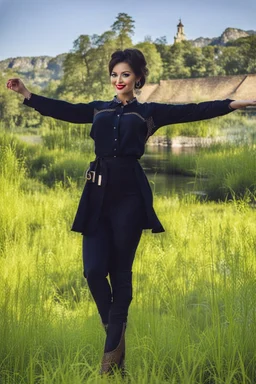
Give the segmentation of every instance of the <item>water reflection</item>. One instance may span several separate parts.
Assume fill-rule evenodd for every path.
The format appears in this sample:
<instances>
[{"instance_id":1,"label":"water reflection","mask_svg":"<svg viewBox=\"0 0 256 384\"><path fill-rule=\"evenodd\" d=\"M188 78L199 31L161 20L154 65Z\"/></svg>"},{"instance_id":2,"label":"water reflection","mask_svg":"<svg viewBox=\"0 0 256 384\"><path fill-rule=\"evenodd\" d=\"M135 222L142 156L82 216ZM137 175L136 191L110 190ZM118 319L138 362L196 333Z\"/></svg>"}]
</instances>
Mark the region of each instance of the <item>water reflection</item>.
<instances>
[{"instance_id":1,"label":"water reflection","mask_svg":"<svg viewBox=\"0 0 256 384\"><path fill-rule=\"evenodd\" d=\"M191 192L196 193L198 192L195 185L196 178L193 176L184 176L173 173L170 169L170 162L173 161L173 156L185 155L191 156L191 168L192 170L193 157L198 151L198 149L194 147L172 147L148 146L144 155L140 161L143 168L149 180L153 193L160 195L169 195L174 193L182 194Z\"/></svg>"}]
</instances>

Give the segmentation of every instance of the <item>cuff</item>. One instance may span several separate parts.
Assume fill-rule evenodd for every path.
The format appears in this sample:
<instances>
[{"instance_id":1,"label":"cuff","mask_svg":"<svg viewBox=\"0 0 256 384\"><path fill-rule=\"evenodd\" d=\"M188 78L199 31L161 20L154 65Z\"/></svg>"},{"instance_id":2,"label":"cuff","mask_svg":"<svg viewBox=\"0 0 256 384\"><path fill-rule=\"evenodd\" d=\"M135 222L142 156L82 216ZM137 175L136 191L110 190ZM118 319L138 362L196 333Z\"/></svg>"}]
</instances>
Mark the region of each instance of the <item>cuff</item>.
<instances>
[{"instance_id":1,"label":"cuff","mask_svg":"<svg viewBox=\"0 0 256 384\"><path fill-rule=\"evenodd\" d=\"M234 111L235 109L236 108L232 108L231 105L230 105L233 100L228 104L228 107L230 111Z\"/></svg>"},{"instance_id":2,"label":"cuff","mask_svg":"<svg viewBox=\"0 0 256 384\"><path fill-rule=\"evenodd\" d=\"M24 97L23 104L24 104L28 106L32 106L33 101L33 97L34 95L32 92L31 95L29 99L25 98Z\"/></svg>"}]
</instances>

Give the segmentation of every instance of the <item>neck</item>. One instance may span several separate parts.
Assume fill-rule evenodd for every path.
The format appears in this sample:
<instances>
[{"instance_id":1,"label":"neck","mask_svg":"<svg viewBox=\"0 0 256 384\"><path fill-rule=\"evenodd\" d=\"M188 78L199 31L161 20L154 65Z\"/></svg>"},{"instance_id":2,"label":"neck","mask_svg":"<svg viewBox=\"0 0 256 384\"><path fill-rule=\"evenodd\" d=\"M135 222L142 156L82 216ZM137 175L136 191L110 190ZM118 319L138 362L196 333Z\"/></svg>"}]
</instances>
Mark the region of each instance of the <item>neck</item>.
<instances>
[{"instance_id":1,"label":"neck","mask_svg":"<svg viewBox=\"0 0 256 384\"><path fill-rule=\"evenodd\" d=\"M117 99L121 101L124 105L125 104L129 103L129 101L133 100L135 96L134 96L133 92L132 94L129 94L117 95Z\"/></svg>"}]
</instances>

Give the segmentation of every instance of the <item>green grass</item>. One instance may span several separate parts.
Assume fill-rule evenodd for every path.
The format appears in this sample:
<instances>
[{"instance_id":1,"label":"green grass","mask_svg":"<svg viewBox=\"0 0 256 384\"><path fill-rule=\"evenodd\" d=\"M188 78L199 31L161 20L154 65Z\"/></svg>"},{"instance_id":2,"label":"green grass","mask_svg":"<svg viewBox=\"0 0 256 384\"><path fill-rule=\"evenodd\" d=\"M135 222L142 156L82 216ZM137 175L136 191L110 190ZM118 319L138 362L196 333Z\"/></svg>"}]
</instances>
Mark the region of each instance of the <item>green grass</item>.
<instances>
[{"instance_id":1,"label":"green grass","mask_svg":"<svg viewBox=\"0 0 256 384\"><path fill-rule=\"evenodd\" d=\"M205 188L208 198L216 200L219 199L230 199L234 197L244 198L246 197L255 202L254 196L256 191L256 144L252 145L244 145L240 147L233 145L228 145L223 147L219 146L214 150L207 150L199 154L196 159L196 163L195 172L198 178L203 177L207 177L209 181L205 184L206 188Z\"/></svg>"},{"instance_id":2,"label":"green grass","mask_svg":"<svg viewBox=\"0 0 256 384\"><path fill-rule=\"evenodd\" d=\"M22 148L20 157L16 157L15 148L6 142L0 153L0 318L0 384L44 384L118 383L229 384L254 384L256 380L256 361L254 336L256 332L256 294L255 283L256 261L255 212L248 204L246 199L235 199L230 202L200 202L193 196L179 197L175 195L155 198L155 207L166 230L163 234L153 234L149 231L145 231L138 249L133 271L134 288L127 332L127 363L128 377L123 382L118 374L111 379L100 378L98 374L104 340L104 333L94 304L82 274L81 247L81 236L69 231L81 192L73 182L66 189L58 181L50 189L38 180L29 179Z\"/></svg>"}]
</instances>

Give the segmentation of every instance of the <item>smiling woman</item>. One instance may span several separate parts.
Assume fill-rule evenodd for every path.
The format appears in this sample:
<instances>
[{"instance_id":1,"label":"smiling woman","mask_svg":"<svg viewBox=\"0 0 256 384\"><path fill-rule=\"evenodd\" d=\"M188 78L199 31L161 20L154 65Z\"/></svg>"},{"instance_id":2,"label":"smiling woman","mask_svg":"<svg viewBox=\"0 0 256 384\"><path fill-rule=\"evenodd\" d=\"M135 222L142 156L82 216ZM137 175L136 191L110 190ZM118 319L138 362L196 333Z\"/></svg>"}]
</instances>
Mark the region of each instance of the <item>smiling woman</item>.
<instances>
[{"instance_id":1,"label":"smiling woman","mask_svg":"<svg viewBox=\"0 0 256 384\"><path fill-rule=\"evenodd\" d=\"M143 87L144 83L145 85L146 77L149 72L146 66L147 64L143 54L138 49L128 50L123 51L116 51L112 56L111 60L109 64L109 71L111 78L111 83L116 89L118 98L124 103L133 99L135 91Z\"/></svg>"},{"instance_id":2,"label":"smiling woman","mask_svg":"<svg viewBox=\"0 0 256 384\"><path fill-rule=\"evenodd\" d=\"M120 63L116 65L115 65L114 69L111 74L111 83L115 88L116 89L119 100L120 100L125 103L133 98L133 94L136 81L138 84L139 80L140 79L136 79L135 75L132 70L130 66L126 63Z\"/></svg>"},{"instance_id":3,"label":"smiling woman","mask_svg":"<svg viewBox=\"0 0 256 384\"><path fill-rule=\"evenodd\" d=\"M140 89L145 83L148 71L143 53L136 49L127 49L114 52L109 63L109 72L112 85L117 93L112 100L75 104L31 94L20 79L10 79L7 83L7 87L25 96L24 104L33 108L43 115L74 123L92 123L90 135L95 144L96 159L90 163L87 173L87 182L84 188L72 228L72 230L83 234L83 251L84 273L107 334L101 368L101 373L112 373L114 366L124 372L125 349L125 332L129 306L132 300L132 265L143 229L151 229L154 234L165 231L154 211L151 188L138 160L144 154L146 141L161 127L166 125L208 119L227 114L238 108L256 104L256 100L233 101L229 99L182 105L175 105L156 103L139 103L135 96L136 89Z\"/></svg>"}]
</instances>

